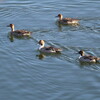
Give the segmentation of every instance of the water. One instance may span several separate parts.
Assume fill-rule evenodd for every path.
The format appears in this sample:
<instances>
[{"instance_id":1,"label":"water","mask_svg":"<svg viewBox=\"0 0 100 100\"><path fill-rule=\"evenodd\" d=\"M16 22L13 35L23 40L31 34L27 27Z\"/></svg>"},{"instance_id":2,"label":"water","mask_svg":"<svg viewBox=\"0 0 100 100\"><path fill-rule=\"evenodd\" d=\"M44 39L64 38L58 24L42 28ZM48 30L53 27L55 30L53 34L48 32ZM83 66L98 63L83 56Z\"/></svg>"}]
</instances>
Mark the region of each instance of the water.
<instances>
[{"instance_id":1,"label":"water","mask_svg":"<svg viewBox=\"0 0 100 100\"><path fill-rule=\"evenodd\" d=\"M79 63L78 59L79 55L75 53L81 49L84 50L88 53L100 57L100 0L69 0L71 1L65 0L42 0L44 1L38 0L0 0L0 100L100 100L100 63L94 64L83 64ZM15 24L15 29L25 29L33 32L32 38L28 39L22 39L14 38L14 42L11 42L8 36L8 32L9 32L11 28L5 27L11 23ZM56 55L44 55L39 53L37 49L38 49L38 42L41 38L46 41L46 45L51 45L62 48L63 50L62 54ZM59 26L56 24L56 20L55 16L61 12L65 17L69 17L76 18L80 19L80 26Z\"/></svg>"}]
</instances>

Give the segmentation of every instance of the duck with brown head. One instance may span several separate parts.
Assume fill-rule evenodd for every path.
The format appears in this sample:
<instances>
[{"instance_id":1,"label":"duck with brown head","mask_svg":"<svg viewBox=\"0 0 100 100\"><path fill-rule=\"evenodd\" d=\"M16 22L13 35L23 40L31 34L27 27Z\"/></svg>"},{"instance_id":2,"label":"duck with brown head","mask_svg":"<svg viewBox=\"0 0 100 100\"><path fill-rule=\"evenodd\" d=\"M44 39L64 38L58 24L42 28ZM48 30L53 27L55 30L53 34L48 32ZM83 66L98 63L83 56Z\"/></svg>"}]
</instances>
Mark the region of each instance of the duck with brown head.
<instances>
[{"instance_id":1,"label":"duck with brown head","mask_svg":"<svg viewBox=\"0 0 100 100\"><path fill-rule=\"evenodd\" d=\"M66 25L71 24L79 24L79 20L78 19L70 18L63 18L63 15L62 14L58 14L56 17L60 18L58 19L58 23Z\"/></svg>"},{"instance_id":2,"label":"duck with brown head","mask_svg":"<svg viewBox=\"0 0 100 100\"><path fill-rule=\"evenodd\" d=\"M32 32L31 32L24 30L15 30L15 28L14 24L10 24L6 27L10 27L11 28L11 32L10 33L15 36L20 37L26 36L30 36Z\"/></svg>"},{"instance_id":3,"label":"duck with brown head","mask_svg":"<svg viewBox=\"0 0 100 100\"><path fill-rule=\"evenodd\" d=\"M82 56L79 57L79 61L84 62L98 62L100 59L99 57L97 57L89 55L85 55L85 52L82 50L81 49L78 53Z\"/></svg>"},{"instance_id":4,"label":"duck with brown head","mask_svg":"<svg viewBox=\"0 0 100 100\"><path fill-rule=\"evenodd\" d=\"M62 49L53 47L51 46L47 47L43 46L45 45L45 41L44 40L40 40L39 43L40 44L39 51L46 53L57 53L62 51Z\"/></svg>"}]
</instances>

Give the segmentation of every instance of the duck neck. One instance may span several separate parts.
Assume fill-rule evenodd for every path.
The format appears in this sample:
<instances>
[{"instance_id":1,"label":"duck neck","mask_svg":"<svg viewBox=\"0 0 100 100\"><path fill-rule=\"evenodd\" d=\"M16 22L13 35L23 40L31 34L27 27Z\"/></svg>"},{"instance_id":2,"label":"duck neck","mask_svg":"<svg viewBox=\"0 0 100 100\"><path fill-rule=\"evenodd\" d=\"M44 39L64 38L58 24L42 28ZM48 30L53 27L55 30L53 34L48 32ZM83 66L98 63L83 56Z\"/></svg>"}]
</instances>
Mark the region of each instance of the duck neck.
<instances>
[{"instance_id":1,"label":"duck neck","mask_svg":"<svg viewBox=\"0 0 100 100\"><path fill-rule=\"evenodd\" d=\"M42 44L39 48L39 50L43 48L44 48L44 44Z\"/></svg>"},{"instance_id":2,"label":"duck neck","mask_svg":"<svg viewBox=\"0 0 100 100\"><path fill-rule=\"evenodd\" d=\"M13 32L14 31L14 27L11 27L11 31Z\"/></svg>"},{"instance_id":3,"label":"duck neck","mask_svg":"<svg viewBox=\"0 0 100 100\"><path fill-rule=\"evenodd\" d=\"M82 53L81 52L81 56L84 56L86 54Z\"/></svg>"},{"instance_id":4,"label":"duck neck","mask_svg":"<svg viewBox=\"0 0 100 100\"><path fill-rule=\"evenodd\" d=\"M63 18L63 16L61 16L60 15L59 20L62 20Z\"/></svg>"}]
</instances>

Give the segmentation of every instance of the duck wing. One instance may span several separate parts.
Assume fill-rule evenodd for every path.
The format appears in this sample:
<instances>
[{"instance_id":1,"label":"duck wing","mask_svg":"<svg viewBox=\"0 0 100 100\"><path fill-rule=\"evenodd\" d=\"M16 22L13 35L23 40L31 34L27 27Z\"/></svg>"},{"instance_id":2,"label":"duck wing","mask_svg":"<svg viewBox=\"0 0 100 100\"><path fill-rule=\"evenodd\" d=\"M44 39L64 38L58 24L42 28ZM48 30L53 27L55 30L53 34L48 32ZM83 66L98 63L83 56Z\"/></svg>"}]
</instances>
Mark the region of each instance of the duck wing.
<instances>
[{"instance_id":1,"label":"duck wing","mask_svg":"<svg viewBox=\"0 0 100 100\"><path fill-rule=\"evenodd\" d=\"M92 59L99 60L100 58L98 58L94 56L88 55L89 56L84 56L84 59L87 59L94 60Z\"/></svg>"},{"instance_id":2,"label":"duck wing","mask_svg":"<svg viewBox=\"0 0 100 100\"><path fill-rule=\"evenodd\" d=\"M64 23L65 22L70 21L70 22L75 21L80 21L78 19L70 18L63 18Z\"/></svg>"},{"instance_id":3,"label":"duck wing","mask_svg":"<svg viewBox=\"0 0 100 100\"><path fill-rule=\"evenodd\" d=\"M19 34L24 34L31 33L31 32L24 30L18 30L14 31L14 33Z\"/></svg>"},{"instance_id":4,"label":"duck wing","mask_svg":"<svg viewBox=\"0 0 100 100\"><path fill-rule=\"evenodd\" d=\"M50 46L51 47L45 47L46 50L51 50L56 52L59 51L63 51L59 48L55 48Z\"/></svg>"}]
</instances>

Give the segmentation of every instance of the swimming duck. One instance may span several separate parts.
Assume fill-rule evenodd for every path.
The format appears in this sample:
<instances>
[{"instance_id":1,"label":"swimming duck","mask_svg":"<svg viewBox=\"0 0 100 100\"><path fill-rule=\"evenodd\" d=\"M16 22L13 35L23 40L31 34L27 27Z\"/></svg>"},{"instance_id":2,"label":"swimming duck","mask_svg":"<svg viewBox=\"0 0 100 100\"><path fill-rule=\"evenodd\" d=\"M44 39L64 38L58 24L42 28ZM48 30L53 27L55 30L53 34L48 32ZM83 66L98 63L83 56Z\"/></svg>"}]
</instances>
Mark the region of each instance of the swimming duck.
<instances>
[{"instance_id":1,"label":"swimming duck","mask_svg":"<svg viewBox=\"0 0 100 100\"><path fill-rule=\"evenodd\" d=\"M84 62L98 62L96 61L100 60L100 58L93 56L89 55L85 55L85 52L82 50L78 52L81 56L79 57L79 61Z\"/></svg>"},{"instance_id":2,"label":"swimming duck","mask_svg":"<svg viewBox=\"0 0 100 100\"><path fill-rule=\"evenodd\" d=\"M11 32L10 33L15 36L20 37L26 36L30 36L32 32L31 32L24 30L14 30L14 24L11 24L6 27L11 27Z\"/></svg>"},{"instance_id":3,"label":"swimming duck","mask_svg":"<svg viewBox=\"0 0 100 100\"><path fill-rule=\"evenodd\" d=\"M57 53L63 51L59 48L55 48L50 46L48 47L44 47L45 43L45 41L44 40L40 40L39 43L40 44L39 51L46 53Z\"/></svg>"},{"instance_id":4,"label":"swimming duck","mask_svg":"<svg viewBox=\"0 0 100 100\"><path fill-rule=\"evenodd\" d=\"M66 25L71 24L79 24L79 20L78 19L68 18L63 18L63 15L61 14L59 14L55 17L59 17L58 22L58 23Z\"/></svg>"}]
</instances>

